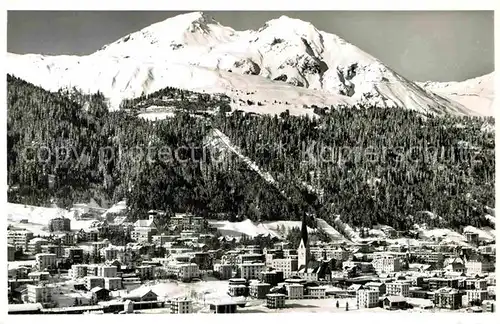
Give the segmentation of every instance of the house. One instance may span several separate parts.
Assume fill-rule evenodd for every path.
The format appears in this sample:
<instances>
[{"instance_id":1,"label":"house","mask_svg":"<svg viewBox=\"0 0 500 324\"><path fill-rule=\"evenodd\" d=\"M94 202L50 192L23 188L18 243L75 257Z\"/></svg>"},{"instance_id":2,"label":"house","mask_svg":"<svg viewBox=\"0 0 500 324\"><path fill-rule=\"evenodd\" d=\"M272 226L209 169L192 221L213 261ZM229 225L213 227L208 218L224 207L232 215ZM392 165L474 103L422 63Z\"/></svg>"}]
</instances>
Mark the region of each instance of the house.
<instances>
[{"instance_id":1,"label":"house","mask_svg":"<svg viewBox=\"0 0 500 324\"><path fill-rule=\"evenodd\" d=\"M286 295L277 293L273 293L271 294L267 294L266 296L267 302L266 306L269 308L274 309L284 308L285 306L285 301Z\"/></svg>"},{"instance_id":2,"label":"house","mask_svg":"<svg viewBox=\"0 0 500 324\"><path fill-rule=\"evenodd\" d=\"M311 298L315 298L322 299L326 297L326 288L324 287L311 286L306 288L307 293L307 297Z\"/></svg>"},{"instance_id":3,"label":"house","mask_svg":"<svg viewBox=\"0 0 500 324\"><path fill-rule=\"evenodd\" d=\"M96 302L109 300L110 295L109 297L110 292L109 290L101 287L95 287L90 290L90 291L92 294L92 299Z\"/></svg>"},{"instance_id":4,"label":"house","mask_svg":"<svg viewBox=\"0 0 500 324\"><path fill-rule=\"evenodd\" d=\"M128 295L124 297L124 300L130 300L135 302L150 301L157 301L159 296L147 287L144 287L144 289L142 288L137 289Z\"/></svg>"},{"instance_id":5,"label":"house","mask_svg":"<svg viewBox=\"0 0 500 324\"><path fill-rule=\"evenodd\" d=\"M491 272L494 270L494 263L490 260L491 258L485 255L476 255L466 260L465 263L466 273L469 275L477 274L481 274Z\"/></svg>"},{"instance_id":6,"label":"house","mask_svg":"<svg viewBox=\"0 0 500 324\"><path fill-rule=\"evenodd\" d=\"M228 288L228 294L233 297L246 296L248 295L248 288L247 286L242 284L240 285L232 285L230 284Z\"/></svg>"},{"instance_id":7,"label":"house","mask_svg":"<svg viewBox=\"0 0 500 324\"><path fill-rule=\"evenodd\" d=\"M464 261L462 258L458 257L454 257L452 258L448 258L444 260L443 266L445 271L458 272L465 272L465 266Z\"/></svg>"},{"instance_id":8,"label":"house","mask_svg":"<svg viewBox=\"0 0 500 324\"><path fill-rule=\"evenodd\" d=\"M324 280L329 281L331 280L331 270L330 266L328 262L323 262L310 261L307 267L302 267L297 271L297 275L302 278L307 280L314 281Z\"/></svg>"},{"instance_id":9,"label":"house","mask_svg":"<svg viewBox=\"0 0 500 324\"><path fill-rule=\"evenodd\" d=\"M40 303L44 305L46 304L50 304L53 300L52 295L53 297L53 292L54 288L49 285L45 285L41 284L43 285L27 285L27 298L29 303Z\"/></svg>"},{"instance_id":10,"label":"house","mask_svg":"<svg viewBox=\"0 0 500 324\"><path fill-rule=\"evenodd\" d=\"M105 283L104 278L93 276L89 276L91 277L86 277L86 286L88 290L90 290L96 287L105 287Z\"/></svg>"},{"instance_id":11,"label":"house","mask_svg":"<svg viewBox=\"0 0 500 324\"><path fill-rule=\"evenodd\" d=\"M221 264L219 263L214 265L214 274L218 279L222 280L226 280L231 278L232 276L232 266L228 264Z\"/></svg>"},{"instance_id":12,"label":"house","mask_svg":"<svg viewBox=\"0 0 500 324\"><path fill-rule=\"evenodd\" d=\"M174 314L186 314L191 313L193 312L192 301L192 300L185 298L179 298L177 299L173 299L171 302L171 313Z\"/></svg>"},{"instance_id":13,"label":"house","mask_svg":"<svg viewBox=\"0 0 500 324\"><path fill-rule=\"evenodd\" d=\"M107 277L108 278L104 278L105 286L106 289L110 291L118 290L122 288L122 278L116 277L117 278L113 278Z\"/></svg>"},{"instance_id":14,"label":"house","mask_svg":"<svg viewBox=\"0 0 500 324\"><path fill-rule=\"evenodd\" d=\"M402 296L388 296L384 298L383 297L382 303L383 307L388 310L404 309L408 309L408 305L405 298Z\"/></svg>"},{"instance_id":15,"label":"house","mask_svg":"<svg viewBox=\"0 0 500 324\"><path fill-rule=\"evenodd\" d=\"M466 290L465 293L467 304L469 305L473 303L477 303L479 304L488 299L489 295L487 290L486 289L482 290L475 289L473 290Z\"/></svg>"}]
</instances>

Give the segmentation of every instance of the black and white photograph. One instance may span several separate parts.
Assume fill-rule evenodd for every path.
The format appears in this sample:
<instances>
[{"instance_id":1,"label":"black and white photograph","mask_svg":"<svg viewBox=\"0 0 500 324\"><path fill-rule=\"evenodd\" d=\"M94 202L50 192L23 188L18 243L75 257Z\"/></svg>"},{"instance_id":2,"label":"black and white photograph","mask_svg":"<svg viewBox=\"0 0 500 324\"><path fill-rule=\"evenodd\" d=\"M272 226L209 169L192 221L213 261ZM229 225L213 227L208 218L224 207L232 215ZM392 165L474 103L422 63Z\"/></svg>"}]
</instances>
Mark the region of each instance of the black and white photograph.
<instances>
[{"instance_id":1,"label":"black and white photograph","mask_svg":"<svg viewBox=\"0 0 500 324\"><path fill-rule=\"evenodd\" d=\"M9 315L106 314L250 314L255 313L398 314L402 317L417 313L496 313L495 147L494 88L494 11L400 11L256 11L180 11L106 10L40 11L8 10L7 16L6 91L6 213L8 305L2 307Z\"/></svg>"}]
</instances>

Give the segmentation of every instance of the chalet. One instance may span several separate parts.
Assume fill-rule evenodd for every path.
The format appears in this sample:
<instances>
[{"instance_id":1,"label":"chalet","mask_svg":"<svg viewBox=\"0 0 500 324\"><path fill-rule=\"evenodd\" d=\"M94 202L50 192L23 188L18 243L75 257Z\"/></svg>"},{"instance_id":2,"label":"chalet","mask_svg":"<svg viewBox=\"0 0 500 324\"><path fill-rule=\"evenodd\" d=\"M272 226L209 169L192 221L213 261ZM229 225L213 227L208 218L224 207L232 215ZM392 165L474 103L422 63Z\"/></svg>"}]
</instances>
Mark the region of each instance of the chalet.
<instances>
[{"instance_id":1,"label":"chalet","mask_svg":"<svg viewBox=\"0 0 500 324\"><path fill-rule=\"evenodd\" d=\"M387 296L382 299L382 304L384 309L390 310L403 309L407 309L408 305L405 298L402 296Z\"/></svg>"}]
</instances>

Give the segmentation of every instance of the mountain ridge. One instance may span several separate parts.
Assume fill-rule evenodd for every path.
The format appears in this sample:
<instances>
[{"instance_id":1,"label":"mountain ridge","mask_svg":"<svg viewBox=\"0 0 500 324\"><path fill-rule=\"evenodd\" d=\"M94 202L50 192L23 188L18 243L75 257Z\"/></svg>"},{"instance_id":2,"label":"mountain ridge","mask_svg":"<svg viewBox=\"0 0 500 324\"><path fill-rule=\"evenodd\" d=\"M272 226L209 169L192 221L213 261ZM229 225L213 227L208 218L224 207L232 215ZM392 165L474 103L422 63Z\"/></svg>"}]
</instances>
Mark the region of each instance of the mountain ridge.
<instances>
[{"instance_id":1,"label":"mountain ridge","mask_svg":"<svg viewBox=\"0 0 500 324\"><path fill-rule=\"evenodd\" d=\"M168 86L191 90L225 93L234 99L268 101L263 107L255 111L255 107L232 105L234 109L240 109L263 113L279 113L287 109L297 114L308 113L303 106L336 106L373 105L383 107L397 107L435 114L449 113L472 116L473 111L449 98L425 89L396 73L377 59L336 35L317 30L311 23L284 16L268 21L259 30L236 31L219 23L201 11L176 16L154 24L123 37L86 56L52 56L8 54L8 72L50 90L76 86L86 92L103 92L110 100L111 108L117 109L122 100L150 93ZM288 105L273 103L278 98L283 99ZM253 95L241 94L242 90Z\"/></svg>"}]
</instances>

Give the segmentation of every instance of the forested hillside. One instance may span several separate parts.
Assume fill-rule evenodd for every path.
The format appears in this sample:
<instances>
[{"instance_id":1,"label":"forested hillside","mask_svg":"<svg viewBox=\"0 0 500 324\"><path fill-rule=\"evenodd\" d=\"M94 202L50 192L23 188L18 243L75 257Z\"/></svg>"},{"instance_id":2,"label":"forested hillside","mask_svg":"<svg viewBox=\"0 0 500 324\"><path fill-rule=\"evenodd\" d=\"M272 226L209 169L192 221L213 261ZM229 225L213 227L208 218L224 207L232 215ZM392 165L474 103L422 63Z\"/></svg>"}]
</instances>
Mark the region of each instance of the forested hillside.
<instances>
[{"instance_id":1,"label":"forested hillside","mask_svg":"<svg viewBox=\"0 0 500 324\"><path fill-rule=\"evenodd\" d=\"M319 118L289 116L286 112L280 116L259 116L237 113L226 114L228 101L223 97L165 89L149 96L125 102L121 111L108 112L103 94L88 96L75 91L51 93L17 78L8 76L8 169L9 201L37 205L48 204L53 198L61 207L93 198L100 202L117 201L126 198L132 215L139 219L151 208L179 212L189 211L208 217L223 217L232 220L248 218L255 220L299 219L306 211L332 222L337 213L350 225L366 227L379 222L406 230L410 224L409 220L459 228L465 225L479 226L487 223L483 216L484 206L494 206L494 133L485 131L483 125L494 123L493 119L446 117L425 117L410 111L361 107L327 111ZM235 156L225 156L222 161L207 153L207 141L213 128L221 130L239 150L277 180L277 187L269 184ZM162 101L179 108L174 117L152 122L136 117L133 112L154 105L163 106ZM197 110L218 112L200 118L189 113ZM430 218L424 211L431 211L436 217Z\"/></svg>"}]
</instances>

